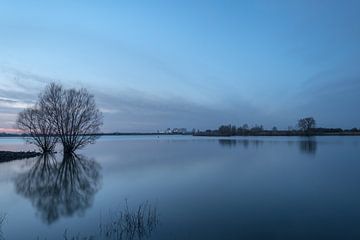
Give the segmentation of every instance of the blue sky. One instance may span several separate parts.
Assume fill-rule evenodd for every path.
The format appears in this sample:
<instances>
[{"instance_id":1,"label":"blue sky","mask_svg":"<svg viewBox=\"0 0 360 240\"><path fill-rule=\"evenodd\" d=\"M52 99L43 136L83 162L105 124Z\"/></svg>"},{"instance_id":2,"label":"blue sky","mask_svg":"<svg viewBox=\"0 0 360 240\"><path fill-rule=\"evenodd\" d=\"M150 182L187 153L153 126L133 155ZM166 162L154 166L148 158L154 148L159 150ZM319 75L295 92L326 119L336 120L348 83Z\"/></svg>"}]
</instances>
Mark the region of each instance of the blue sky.
<instances>
[{"instance_id":1,"label":"blue sky","mask_svg":"<svg viewBox=\"0 0 360 240\"><path fill-rule=\"evenodd\" d=\"M155 131L169 127L214 128L223 123L244 124L262 124L268 128L275 126L282 128L295 125L298 118L305 116L315 116L319 125L329 127L360 127L360 112L358 108L360 97L360 46L360 1L306 1L94 1L12 1L0 1L0 130L13 128L16 115L23 107L30 106L47 83L51 81L58 81L69 87L85 87L95 94L99 107L103 110L105 118L104 131Z\"/></svg>"}]
</instances>

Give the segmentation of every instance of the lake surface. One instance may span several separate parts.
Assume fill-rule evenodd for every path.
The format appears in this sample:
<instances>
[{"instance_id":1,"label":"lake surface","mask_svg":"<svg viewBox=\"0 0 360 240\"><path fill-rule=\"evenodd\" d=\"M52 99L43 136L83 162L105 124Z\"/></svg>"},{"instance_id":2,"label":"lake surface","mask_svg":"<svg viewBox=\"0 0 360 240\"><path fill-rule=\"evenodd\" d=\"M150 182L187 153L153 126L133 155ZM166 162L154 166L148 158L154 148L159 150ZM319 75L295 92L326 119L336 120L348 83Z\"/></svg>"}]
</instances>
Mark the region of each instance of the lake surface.
<instances>
[{"instance_id":1,"label":"lake surface","mask_svg":"<svg viewBox=\"0 0 360 240\"><path fill-rule=\"evenodd\" d=\"M0 210L3 220L0 239L89 239L280 239L360 239L360 137L320 137L312 138L290 137L262 137L216 138L181 136L120 136L100 138L97 143L82 150L72 159L64 161L62 155L0 163ZM24 150L33 148L17 138L0 138L0 150Z\"/></svg>"}]
</instances>

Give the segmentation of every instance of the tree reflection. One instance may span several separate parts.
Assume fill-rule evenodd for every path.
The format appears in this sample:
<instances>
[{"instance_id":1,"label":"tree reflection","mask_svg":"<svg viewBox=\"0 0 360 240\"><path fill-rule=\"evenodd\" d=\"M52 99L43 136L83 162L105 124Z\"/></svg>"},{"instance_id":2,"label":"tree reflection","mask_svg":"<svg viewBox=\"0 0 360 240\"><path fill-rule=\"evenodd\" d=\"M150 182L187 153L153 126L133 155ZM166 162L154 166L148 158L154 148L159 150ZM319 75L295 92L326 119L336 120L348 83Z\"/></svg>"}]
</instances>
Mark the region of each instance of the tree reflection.
<instances>
[{"instance_id":1,"label":"tree reflection","mask_svg":"<svg viewBox=\"0 0 360 240\"><path fill-rule=\"evenodd\" d=\"M303 140L299 141L299 147L301 152L307 154L315 154L317 149L317 143L315 139L310 137Z\"/></svg>"},{"instance_id":2,"label":"tree reflection","mask_svg":"<svg viewBox=\"0 0 360 240\"><path fill-rule=\"evenodd\" d=\"M249 144L251 144L257 147L264 142L260 140L251 140L245 139L241 140L229 139L219 139L218 141L220 145L224 147L228 147L230 148L238 146L238 145L244 147L244 148L248 148L249 146Z\"/></svg>"},{"instance_id":3,"label":"tree reflection","mask_svg":"<svg viewBox=\"0 0 360 240\"><path fill-rule=\"evenodd\" d=\"M221 146L228 147L235 147L237 145L237 141L232 139L219 139L218 141Z\"/></svg>"},{"instance_id":4,"label":"tree reflection","mask_svg":"<svg viewBox=\"0 0 360 240\"><path fill-rule=\"evenodd\" d=\"M41 155L37 160L29 171L18 176L15 181L17 192L25 197L30 199L32 203L36 208L44 222L51 224L63 216L71 216L74 214L83 214L86 209L90 207L93 201L94 194L99 190L101 177L99 172L100 168L99 164L92 160L86 159L83 155L70 154L64 156L61 162L57 161L53 155Z\"/></svg>"}]
</instances>

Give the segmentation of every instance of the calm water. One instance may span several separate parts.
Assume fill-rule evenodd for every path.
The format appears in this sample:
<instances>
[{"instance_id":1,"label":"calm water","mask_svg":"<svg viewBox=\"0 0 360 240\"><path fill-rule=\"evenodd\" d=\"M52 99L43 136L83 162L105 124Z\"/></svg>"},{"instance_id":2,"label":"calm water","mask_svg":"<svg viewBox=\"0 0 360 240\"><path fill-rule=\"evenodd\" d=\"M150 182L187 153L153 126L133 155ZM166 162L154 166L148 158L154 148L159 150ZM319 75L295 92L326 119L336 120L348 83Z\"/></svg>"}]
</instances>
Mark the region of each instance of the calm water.
<instances>
[{"instance_id":1,"label":"calm water","mask_svg":"<svg viewBox=\"0 0 360 240\"><path fill-rule=\"evenodd\" d=\"M103 137L96 143L79 152L78 157L62 162L62 156L14 161L0 164L0 210L5 218L1 228L1 239L64 239L65 234L70 240L72 236L116 239L114 234L105 233L115 221L124 228L129 227L127 222L119 217L123 212L135 217L140 205L145 211L141 228L133 228L141 234L123 235L124 239L177 239L360 239L360 137L318 137L309 139L296 137L258 137L223 139L213 138L136 136L132 137ZM33 149L18 138L0 138L0 150ZM148 209L152 214L150 219L147 214Z\"/></svg>"}]
</instances>

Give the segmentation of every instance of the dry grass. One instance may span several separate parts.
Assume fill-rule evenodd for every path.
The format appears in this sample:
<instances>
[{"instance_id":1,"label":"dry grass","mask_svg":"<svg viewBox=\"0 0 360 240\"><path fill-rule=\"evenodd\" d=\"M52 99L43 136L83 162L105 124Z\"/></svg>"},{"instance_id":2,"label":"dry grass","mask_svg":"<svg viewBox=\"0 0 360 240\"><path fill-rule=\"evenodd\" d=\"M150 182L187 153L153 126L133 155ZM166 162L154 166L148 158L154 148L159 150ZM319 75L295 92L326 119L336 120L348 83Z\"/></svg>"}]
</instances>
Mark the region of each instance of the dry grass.
<instances>
[{"instance_id":1,"label":"dry grass","mask_svg":"<svg viewBox=\"0 0 360 240\"><path fill-rule=\"evenodd\" d=\"M129 208L127 201L125 201L125 207L124 209L114 213L110 217L106 222L100 221L98 234L91 235L85 236L79 234L74 236L69 237L67 229L64 233L64 240L93 240L97 239L112 240L135 240L148 239L152 233L155 229L159 222L159 215L156 207L152 206L149 202L144 202L134 209Z\"/></svg>"},{"instance_id":2,"label":"dry grass","mask_svg":"<svg viewBox=\"0 0 360 240\"><path fill-rule=\"evenodd\" d=\"M2 227L4 223L5 225L6 219L6 214L4 213L0 213L0 240L6 239L3 237Z\"/></svg>"}]
</instances>

